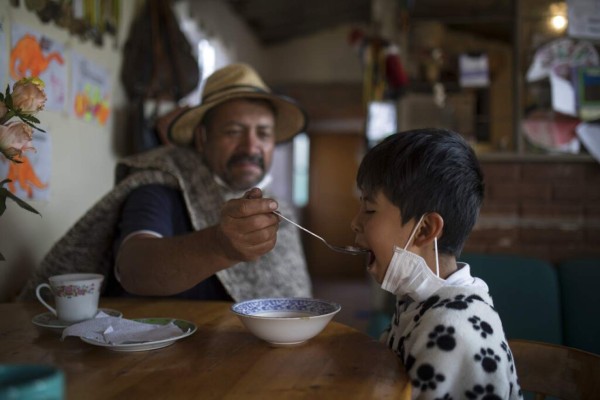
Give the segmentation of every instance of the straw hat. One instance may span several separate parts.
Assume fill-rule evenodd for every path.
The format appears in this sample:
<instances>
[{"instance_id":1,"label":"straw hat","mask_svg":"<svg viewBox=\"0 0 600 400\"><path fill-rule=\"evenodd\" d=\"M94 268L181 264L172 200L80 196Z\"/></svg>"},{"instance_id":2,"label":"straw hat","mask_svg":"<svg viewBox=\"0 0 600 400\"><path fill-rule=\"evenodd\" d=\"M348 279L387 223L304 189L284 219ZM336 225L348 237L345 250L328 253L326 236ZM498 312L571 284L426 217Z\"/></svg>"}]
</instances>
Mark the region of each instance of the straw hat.
<instances>
[{"instance_id":1,"label":"straw hat","mask_svg":"<svg viewBox=\"0 0 600 400\"><path fill-rule=\"evenodd\" d=\"M253 98L269 100L276 109L275 124L276 142L282 142L290 139L295 135L305 130L307 122L307 117L303 109L293 100L284 96L274 94L266 85L254 69L247 64L231 64L216 71L207 78L202 95L202 103L180 114L171 124L169 130L169 137L174 143L186 145L191 143L193 139L193 131L201 121L208 110L226 101L241 98Z\"/></svg>"}]
</instances>

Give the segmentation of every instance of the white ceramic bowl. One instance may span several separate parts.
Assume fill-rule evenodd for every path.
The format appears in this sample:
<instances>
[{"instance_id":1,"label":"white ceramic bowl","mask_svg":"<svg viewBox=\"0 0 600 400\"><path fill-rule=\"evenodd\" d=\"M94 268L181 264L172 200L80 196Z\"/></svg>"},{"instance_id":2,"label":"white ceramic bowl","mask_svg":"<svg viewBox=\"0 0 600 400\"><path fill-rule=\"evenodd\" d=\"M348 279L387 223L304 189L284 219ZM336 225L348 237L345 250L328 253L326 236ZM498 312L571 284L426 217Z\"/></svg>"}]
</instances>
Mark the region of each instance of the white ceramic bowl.
<instances>
[{"instance_id":1,"label":"white ceramic bowl","mask_svg":"<svg viewBox=\"0 0 600 400\"><path fill-rule=\"evenodd\" d=\"M240 319L246 328L256 336L274 345L296 345L304 342L320 333L336 314L341 310L341 306L330 301L308 298L265 298L244 301L235 304L230 308Z\"/></svg>"}]
</instances>

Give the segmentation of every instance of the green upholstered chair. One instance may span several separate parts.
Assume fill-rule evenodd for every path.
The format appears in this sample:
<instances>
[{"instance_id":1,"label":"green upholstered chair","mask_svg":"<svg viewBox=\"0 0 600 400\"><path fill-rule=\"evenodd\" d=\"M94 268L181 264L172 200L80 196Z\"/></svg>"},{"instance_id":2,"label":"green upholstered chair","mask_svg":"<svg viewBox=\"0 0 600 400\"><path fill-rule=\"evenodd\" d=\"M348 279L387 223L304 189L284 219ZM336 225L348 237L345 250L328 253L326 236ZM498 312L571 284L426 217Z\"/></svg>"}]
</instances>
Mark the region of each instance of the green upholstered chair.
<instances>
[{"instance_id":1,"label":"green upholstered chair","mask_svg":"<svg viewBox=\"0 0 600 400\"><path fill-rule=\"evenodd\" d=\"M499 312L507 338L532 340L558 344L562 344L562 322L558 276L556 269L552 264L540 259L516 255L496 254L470 254L464 253L459 260L466 262L470 265L472 275L481 278L488 284L495 308Z\"/></svg>"},{"instance_id":2,"label":"green upholstered chair","mask_svg":"<svg viewBox=\"0 0 600 400\"><path fill-rule=\"evenodd\" d=\"M564 345L577 348L600 355L600 314L598 307L600 303L598 299L598 286L600 282L600 258L583 258L564 261L558 265L558 271L561 287Z\"/></svg>"}]
</instances>

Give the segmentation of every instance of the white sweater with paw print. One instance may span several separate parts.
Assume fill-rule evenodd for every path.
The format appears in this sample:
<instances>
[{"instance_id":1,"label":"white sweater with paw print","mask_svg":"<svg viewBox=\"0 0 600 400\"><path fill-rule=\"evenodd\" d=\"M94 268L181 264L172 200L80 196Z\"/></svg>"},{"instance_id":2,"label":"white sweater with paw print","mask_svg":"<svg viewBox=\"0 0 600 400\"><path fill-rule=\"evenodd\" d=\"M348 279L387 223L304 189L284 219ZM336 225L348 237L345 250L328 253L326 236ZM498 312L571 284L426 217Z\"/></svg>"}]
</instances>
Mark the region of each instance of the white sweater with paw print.
<instances>
[{"instance_id":1,"label":"white sweater with paw print","mask_svg":"<svg viewBox=\"0 0 600 400\"><path fill-rule=\"evenodd\" d=\"M522 399L522 394L517 382L517 373L498 313L494 309L487 285L480 279L471 277L469 265L459 264L459 270L446 279L446 285L423 302L416 302L406 296L397 298L395 313L387 332L382 336L386 343L402 360L412 383L413 399L441 399L445 400L474 399Z\"/></svg>"}]
</instances>

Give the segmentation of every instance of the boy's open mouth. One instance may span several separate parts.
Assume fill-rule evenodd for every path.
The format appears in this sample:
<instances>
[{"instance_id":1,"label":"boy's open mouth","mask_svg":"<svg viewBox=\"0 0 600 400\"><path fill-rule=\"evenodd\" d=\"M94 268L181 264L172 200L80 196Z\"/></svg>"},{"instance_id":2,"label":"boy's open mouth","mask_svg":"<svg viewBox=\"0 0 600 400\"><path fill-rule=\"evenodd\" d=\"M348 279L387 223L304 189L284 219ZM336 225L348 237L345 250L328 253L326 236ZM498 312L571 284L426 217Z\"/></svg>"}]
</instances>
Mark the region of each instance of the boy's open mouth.
<instances>
[{"instance_id":1,"label":"boy's open mouth","mask_svg":"<svg viewBox=\"0 0 600 400\"><path fill-rule=\"evenodd\" d=\"M376 258L375 254L371 249L366 246L356 243L355 246L356 247L367 253L366 256L367 256L366 260L367 270L370 270L374 264L376 260Z\"/></svg>"},{"instance_id":2,"label":"boy's open mouth","mask_svg":"<svg viewBox=\"0 0 600 400\"><path fill-rule=\"evenodd\" d=\"M367 263L369 270L374 263L375 263L376 259L376 257L373 251L369 250L368 259L368 265Z\"/></svg>"}]
</instances>

